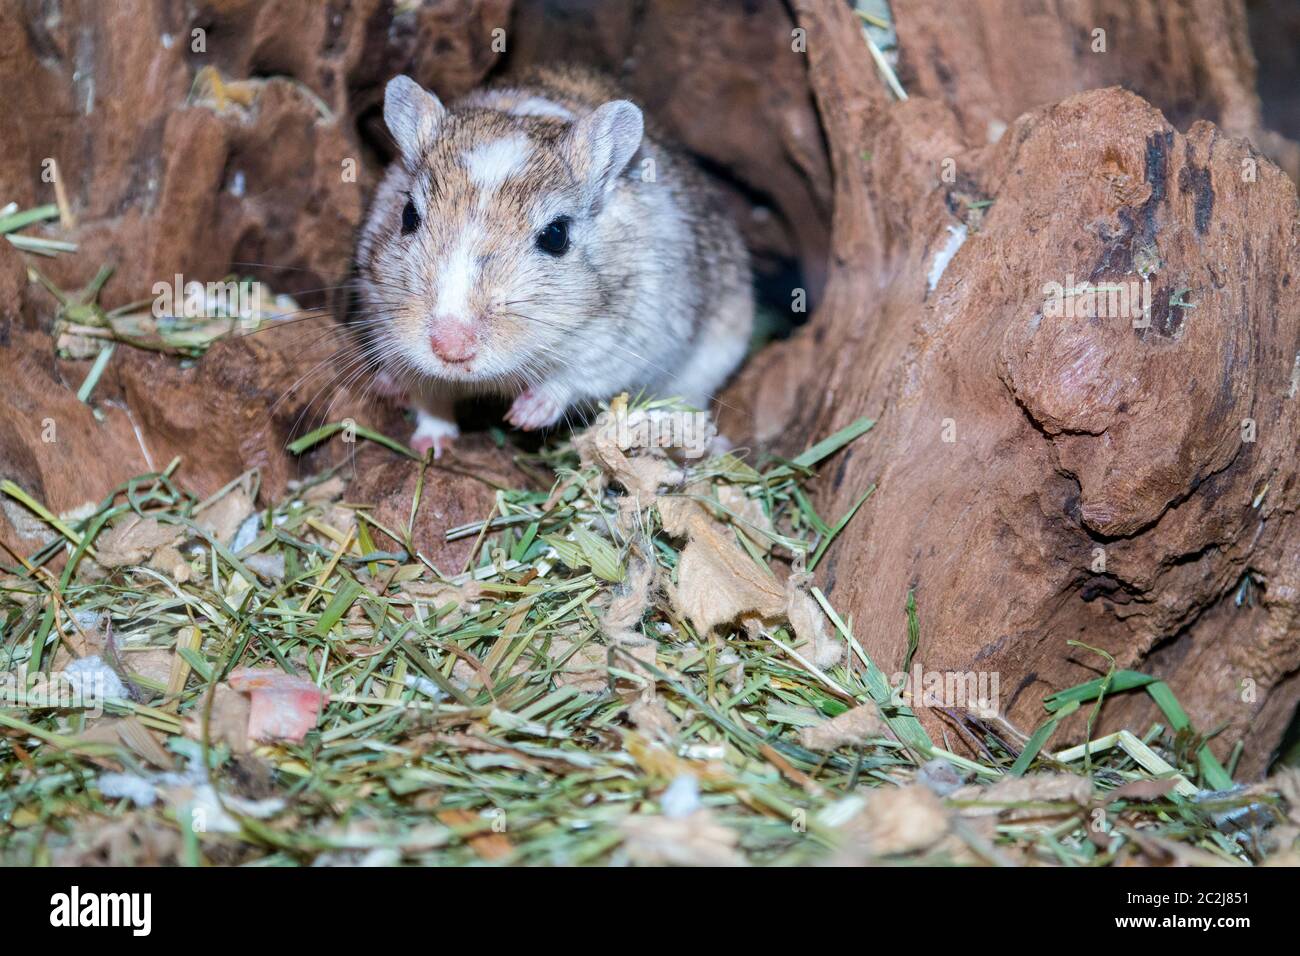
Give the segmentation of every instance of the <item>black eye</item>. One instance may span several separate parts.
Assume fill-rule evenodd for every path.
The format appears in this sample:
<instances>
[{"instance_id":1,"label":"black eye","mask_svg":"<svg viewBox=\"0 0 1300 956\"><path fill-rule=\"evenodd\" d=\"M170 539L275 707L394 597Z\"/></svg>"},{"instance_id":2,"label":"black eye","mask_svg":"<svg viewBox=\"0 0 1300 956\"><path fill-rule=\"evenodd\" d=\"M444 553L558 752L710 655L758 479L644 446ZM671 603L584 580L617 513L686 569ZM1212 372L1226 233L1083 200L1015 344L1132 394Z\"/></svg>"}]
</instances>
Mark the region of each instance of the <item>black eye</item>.
<instances>
[{"instance_id":1,"label":"black eye","mask_svg":"<svg viewBox=\"0 0 1300 956\"><path fill-rule=\"evenodd\" d=\"M549 223L537 236L537 245L542 251L557 257L563 255L569 249L569 217L561 216Z\"/></svg>"},{"instance_id":2,"label":"black eye","mask_svg":"<svg viewBox=\"0 0 1300 956\"><path fill-rule=\"evenodd\" d=\"M412 199L408 198L402 213L402 226L401 231L403 235L408 235L414 232L420 226L420 218Z\"/></svg>"}]
</instances>

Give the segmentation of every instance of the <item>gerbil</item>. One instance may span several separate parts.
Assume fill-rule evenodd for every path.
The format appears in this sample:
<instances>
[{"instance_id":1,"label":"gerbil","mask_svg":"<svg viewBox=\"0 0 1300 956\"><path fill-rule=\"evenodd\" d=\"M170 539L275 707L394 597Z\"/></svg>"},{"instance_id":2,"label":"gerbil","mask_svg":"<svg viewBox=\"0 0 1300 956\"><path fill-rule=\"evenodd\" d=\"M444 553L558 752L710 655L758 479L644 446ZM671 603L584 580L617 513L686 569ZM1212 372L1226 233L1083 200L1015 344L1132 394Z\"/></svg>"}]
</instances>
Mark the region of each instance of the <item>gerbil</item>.
<instances>
[{"instance_id":1,"label":"gerbil","mask_svg":"<svg viewBox=\"0 0 1300 956\"><path fill-rule=\"evenodd\" d=\"M748 253L711 187L692 163L644 132L642 111L598 77L575 72L542 72L518 83L479 90L447 106L410 79L400 75L387 84L383 116L401 154L384 175L361 232L356 257L360 320L369 360L385 382L408 396L418 415L412 447L439 454L458 434L451 403L465 394L494 393L514 400L506 419L523 430L552 426L569 410L628 391L682 399L701 408L740 362L748 344L753 312Z\"/></svg>"}]
</instances>

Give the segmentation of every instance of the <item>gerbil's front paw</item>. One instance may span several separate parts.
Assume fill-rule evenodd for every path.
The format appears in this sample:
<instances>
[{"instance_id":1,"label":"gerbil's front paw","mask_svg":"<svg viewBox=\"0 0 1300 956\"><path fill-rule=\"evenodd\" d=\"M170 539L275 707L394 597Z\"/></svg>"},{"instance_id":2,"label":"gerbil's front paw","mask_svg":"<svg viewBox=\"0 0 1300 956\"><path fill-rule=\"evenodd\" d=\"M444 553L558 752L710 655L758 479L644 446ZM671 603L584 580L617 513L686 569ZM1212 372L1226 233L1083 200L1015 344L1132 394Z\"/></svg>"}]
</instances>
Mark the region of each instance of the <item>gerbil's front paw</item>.
<instances>
[{"instance_id":1,"label":"gerbil's front paw","mask_svg":"<svg viewBox=\"0 0 1300 956\"><path fill-rule=\"evenodd\" d=\"M521 393L514 401L505 418L509 423L523 430L532 430L545 428L556 423L563 413L563 407L547 394L535 389L528 389Z\"/></svg>"},{"instance_id":2,"label":"gerbil's front paw","mask_svg":"<svg viewBox=\"0 0 1300 956\"><path fill-rule=\"evenodd\" d=\"M432 449L434 458L440 458L443 452L447 451L460 433L454 421L450 421L430 414L421 410L417 410L417 427L410 440L410 447L422 456Z\"/></svg>"}]
</instances>

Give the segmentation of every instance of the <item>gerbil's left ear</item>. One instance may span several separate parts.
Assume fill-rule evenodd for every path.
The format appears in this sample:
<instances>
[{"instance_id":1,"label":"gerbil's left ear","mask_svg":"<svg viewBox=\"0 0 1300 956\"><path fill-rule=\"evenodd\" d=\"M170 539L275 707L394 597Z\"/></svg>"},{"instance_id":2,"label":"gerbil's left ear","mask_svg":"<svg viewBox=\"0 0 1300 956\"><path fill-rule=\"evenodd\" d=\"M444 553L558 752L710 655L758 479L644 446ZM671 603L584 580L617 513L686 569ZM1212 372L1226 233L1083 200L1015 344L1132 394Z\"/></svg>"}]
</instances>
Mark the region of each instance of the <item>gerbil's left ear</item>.
<instances>
[{"instance_id":1,"label":"gerbil's left ear","mask_svg":"<svg viewBox=\"0 0 1300 956\"><path fill-rule=\"evenodd\" d=\"M613 187L617 177L627 165L641 144L644 126L641 110L631 102L624 100L614 100L604 104L578 121L571 135L577 169L584 170L596 196L600 196Z\"/></svg>"},{"instance_id":2,"label":"gerbil's left ear","mask_svg":"<svg viewBox=\"0 0 1300 956\"><path fill-rule=\"evenodd\" d=\"M428 147L437 126L446 111L439 99L433 94L425 90L409 77L399 75L390 80L385 89L384 114L385 121L402 154L410 160L417 160L422 150Z\"/></svg>"}]
</instances>

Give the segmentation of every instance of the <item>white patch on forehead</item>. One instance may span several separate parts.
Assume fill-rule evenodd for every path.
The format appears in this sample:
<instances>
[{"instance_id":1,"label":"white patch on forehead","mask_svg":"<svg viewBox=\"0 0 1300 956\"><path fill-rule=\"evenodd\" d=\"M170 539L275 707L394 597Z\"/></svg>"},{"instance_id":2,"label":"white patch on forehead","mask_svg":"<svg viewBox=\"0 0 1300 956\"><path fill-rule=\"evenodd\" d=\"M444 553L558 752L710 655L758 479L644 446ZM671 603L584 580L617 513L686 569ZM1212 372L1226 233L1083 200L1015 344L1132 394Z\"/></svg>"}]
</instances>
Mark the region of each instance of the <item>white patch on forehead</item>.
<instances>
[{"instance_id":1,"label":"white patch on forehead","mask_svg":"<svg viewBox=\"0 0 1300 956\"><path fill-rule=\"evenodd\" d=\"M530 155L531 147L526 137L517 135L504 138L477 147L464 153L463 160L472 182L485 192L494 189L514 174L522 170Z\"/></svg>"},{"instance_id":2,"label":"white patch on forehead","mask_svg":"<svg viewBox=\"0 0 1300 956\"><path fill-rule=\"evenodd\" d=\"M477 224L470 223L461 234L448 257L439 264L434 315L464 318L468 316L470 305L469 301L477 273L477 250L481 242L482 234Z\"/></svg>"},{"instance_id":3,"label":"white patch on forehead","mask_svg":"<svg viewBox=\"0 0 1300 956\"><path fill-rule=\"evenodd\" d=\"M548 117L569 120L574 118L573 112L557 103L542 97L533 96L522 100L510 107L507 111L511 115L524 116Z\"/></svg>"}]
</instances>

